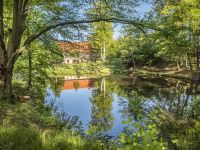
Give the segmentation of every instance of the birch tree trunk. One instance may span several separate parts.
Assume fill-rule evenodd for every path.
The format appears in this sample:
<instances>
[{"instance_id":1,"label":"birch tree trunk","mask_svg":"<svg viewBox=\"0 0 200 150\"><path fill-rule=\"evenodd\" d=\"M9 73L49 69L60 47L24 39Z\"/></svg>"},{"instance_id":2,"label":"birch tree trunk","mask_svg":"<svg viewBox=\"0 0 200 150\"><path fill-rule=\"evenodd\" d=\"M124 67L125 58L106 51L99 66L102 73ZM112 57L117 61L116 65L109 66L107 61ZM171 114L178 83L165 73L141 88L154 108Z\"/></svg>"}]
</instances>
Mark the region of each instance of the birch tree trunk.
<instances>
[{"instance_id":1,"label":"birch tree trunk","mask_svg":"<svg viewBox=\"0 0 200 150\"><path fill-rule=\"evenodd\" d=\"M106 49L105 42L104 40L103 47L103 61L105 61L105 57Z\"/></svg>"}]
</instances>

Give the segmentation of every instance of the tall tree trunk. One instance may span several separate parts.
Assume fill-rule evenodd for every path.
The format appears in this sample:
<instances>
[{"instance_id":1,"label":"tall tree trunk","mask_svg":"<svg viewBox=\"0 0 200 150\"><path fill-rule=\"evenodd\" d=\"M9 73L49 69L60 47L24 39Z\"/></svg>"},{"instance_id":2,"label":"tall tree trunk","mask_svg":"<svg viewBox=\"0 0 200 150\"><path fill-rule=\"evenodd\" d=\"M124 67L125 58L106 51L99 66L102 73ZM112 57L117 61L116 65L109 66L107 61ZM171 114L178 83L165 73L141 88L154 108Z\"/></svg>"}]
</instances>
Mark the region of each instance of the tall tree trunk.
<instances>
[{"instance_id":1,"label":"tall tree trunk","mask_svg":"<svg viewBox=\"0 0 200 150\"><path fill-rule=\"evenodd\" d=\"M3 68L2 77L3 77L4 87L4 93L3 93L5 96L6 97L9 99L10 99L12 90L12 83L13 71L13 67L9 68L5 69L7 68Z\"/></svg>"},{"instance_id":2,"label":"tall tree trunk","mask_svg":"<svg viewBox=\"0 0 200 150\"><path fill-rule=\"evenodd\" d=\"M177 69L180 71L181 70L178 59L176 62L177 62Z\"/></svg>"},{"instance_id":3,"label":"tall tree trunk","mask_svg":"<svg viewBox=\"0 0 200 150\"><path fill-rule=\"evenodd\" d=\"M9 28L8 31L8 37L7 46L6 48L5 43L2 35L4 34L2 32L0 35L0 48L1 56L3 53L3 61L0 63L3 63L3 68L2 73L4 84L5 93L6 97L11 98L12 86L12 81L14 65L16 61L21 53L22 48L20 48L22 37L23 34L25 29L25 22L27 15L27 11L28 1L30 0L14 0L13 9L12 28ZM3 28L0 22L0 29ZM0 3L0 8L2 7L2 3ZM1 16L2 16L1 12L3 11L0 11L0 16ZM0 21L2 21L1 17L0 18Z\"/></svg>"},{"instance_id":4,"label":"tall tree trunk","mask_svg":"<svg viewBox=\"0 0 200 150\"><path fill-rule=\"evenodd\" d=\"M5 80L5 91L9 98L10 94L11 96L12 88L12 78L13 74L11 70L8 72L7 72Z\"/></svg>"},{"instance_id":5,"label":"tall tree trunk","mask_svg":"<svg viewBox=\"0 0 200 150\"><path fill-rule=\"evenodd\" d=\"M103 60L103 48L101 43L100 48L100 56L101 58L99 59Z\"/></svg>"},{"instance_id":6,"label":"tall tree trunk","mask_svg":"<svg viewBox=\"0 0 200 150\"><path fill-rule=\"evenodd\" d=\"M103 44L103 61L105 61L105 54L106 50L105 41Z\"/></svg>"},{"instance_id":7,"label":"tall tree trunk","mask_svg":"<svg viewBox=\"0 0 200 150\"><path fill-rule=\"evenodd\" d=\"M104 99L105 101L106 89L106 79L104 77L101 82L101 93L102 91L104 95Z\"/></svg>"},{"instance_id":8,"label":"tall tree trunk","mask_svg":"<svg viewBox=\"0 0 200 150\"><path fill-rule=\"evenodd\" d=\"M101 60L104 61L105 61L105 52L106 50L105 43L104 41L102 45L102 42L100 47L101 55Z\"/></svg>"},{"instance_id":9,"label":"tall tree trunk","mask_svg":"<svg viewBox=\"0 0 200 150\"><path fill-rule=\"evenodd\" d=\"M137 69L134 59L133 58L133 64L136 71Z\"/></svg>"},{"instance_id":10,"label":"tall tree trunk","mask_svg":"<svg viewBox=\"0 0 200 150\"><path fill-rule=\"evenodd\" d=\"M29 70L28 73L29 71L28 76L28 84L29 88L32 87L32 51L31 47L28 47L28 56L29 68L28 68Z\"/></svg>"},{"instance_id":11,"label":"tall tree trunk","mask_svg":"<svg viewBox=\"0 0 200 150\"><path fill-rule=\"evenodd\" d=\"M187 70L188 68L188 64L187 53L185 56L185 66Z\"/></svg>"},{"instance_id":12,"label":"tall tree trunk","mask_svg":"<svg viewBox=\"0 0 200 150\"><path fill-rule=\"evenodd\" d=\"M200 49L196 48L196 68L197 74L199 71L199 50Z\"/></svg>"},{"instance_id":13,"label":"tall tree trunk","mask_svg":"<svg viewBox=\"0 0 200 150\"><path fill-rule=\"evenodd\" d=\"M193 68L192 64L191 59L188 53L187 54L186 53L189 64L191 73L193 72Z\"/></svg>"}]
</instances>

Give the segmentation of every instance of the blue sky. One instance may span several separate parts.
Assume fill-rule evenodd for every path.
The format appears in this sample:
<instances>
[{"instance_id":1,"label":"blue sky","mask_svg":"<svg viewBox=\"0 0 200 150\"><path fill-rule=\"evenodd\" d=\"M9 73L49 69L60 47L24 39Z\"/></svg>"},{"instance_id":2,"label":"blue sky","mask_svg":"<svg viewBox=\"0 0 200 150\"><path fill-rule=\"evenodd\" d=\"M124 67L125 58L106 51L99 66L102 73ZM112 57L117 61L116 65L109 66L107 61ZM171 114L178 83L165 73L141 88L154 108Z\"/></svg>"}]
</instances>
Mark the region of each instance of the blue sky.
<instances>
[{"instance_id":1,"label":"blue sky","mask_svg":"<svg viewBox=\"0 0 200 150\"><path fill-rule=\"evenodd\" d=\"M136 10L138 13L137 12L137 17L143 17L144 14L150 10L152 5L150 3L146 3L144 2L140 4L136 9ZM119 24L115 25L114 30L114 39L117 39L120 35L121 26L122 25ZM62 38L59 34L58 36L58 40L59 39L63 40L63 36Z\"/></svg>"},{"instance_id":2,"label":"blue sky","mask_svg":"<svg viewBox=\"0 0 200 150\"><path fill-rule=\"evenodd\" d=\"M137 10L139 17L143 17L145 13L149 11L150 10L152 5L148 3L141 3L141 5L137 7L139 8L135 9ZM117 25L114 29L114 39L117 39L119 37L121 28L121 25Z\"/></svg>"},{"instance_id":3,"label":"blue sky","mask_svg":"<svg viewBox=\"0 0 200 150\"><path fill-rule=\"evenodd\" d=\"M147 12L150 10L152 5L149 3L143 3L136 9L141 17Z\"/></svg>"}]
</instances>

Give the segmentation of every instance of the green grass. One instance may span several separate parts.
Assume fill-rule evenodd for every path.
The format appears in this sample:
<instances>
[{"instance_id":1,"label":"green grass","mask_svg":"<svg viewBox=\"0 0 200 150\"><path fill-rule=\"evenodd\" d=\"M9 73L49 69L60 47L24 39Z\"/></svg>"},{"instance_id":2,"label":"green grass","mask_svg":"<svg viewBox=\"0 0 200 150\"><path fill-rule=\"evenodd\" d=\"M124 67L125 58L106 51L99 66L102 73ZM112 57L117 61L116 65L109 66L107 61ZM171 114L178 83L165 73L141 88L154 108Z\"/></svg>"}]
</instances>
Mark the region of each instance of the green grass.
<instances>
[{"instance_id":1,"label":"green grass","mask_svg":"<svg viewBox=\"0 0 200 150\"><path fill-rule=\"evenodd\" d=\"M7 149L16 150L30 150L28 149L37 150L58 150L56 149L65 150L86 150L90 149L93 150L104 149L103 145L99 142L91 140L87 140L79 136L74 136L70 135L67 131L58 132L54 131L49 131L47 130L43 131L37 130L33 128L21 128L13 127L9 128L1 127L0 130L0 144L1 148L7 150Z\"/></svg>"},{"instance_id":2,"label":"green grass","mask_svg":"<svg viewBox=\"0 0 200 150\"><path fill-rule=\"evenodd\" d=\"M0 149L5 150L60 150L76 150L101 149L105 149L107 146L100 141L96 139L92 138L86 138L72 132L66 128L66 124L53 117L50 110L42 105L34 102L12 104L5 102L0 101Z\"/></svg>"}]
</instances>

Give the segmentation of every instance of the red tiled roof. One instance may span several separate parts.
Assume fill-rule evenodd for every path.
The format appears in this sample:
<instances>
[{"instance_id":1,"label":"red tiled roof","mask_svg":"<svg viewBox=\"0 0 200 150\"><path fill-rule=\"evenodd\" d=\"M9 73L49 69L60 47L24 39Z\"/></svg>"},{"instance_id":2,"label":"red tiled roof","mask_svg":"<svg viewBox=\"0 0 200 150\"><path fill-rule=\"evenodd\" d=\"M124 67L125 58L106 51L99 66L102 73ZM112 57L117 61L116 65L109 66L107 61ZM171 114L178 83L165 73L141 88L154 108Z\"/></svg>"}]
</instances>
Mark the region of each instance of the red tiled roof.
<instances>
[{"instance_id":1,"label":"red tiled roof","mask_svg":"<svg viewBox=\"0 0 200 150\"><path fill-rule=\"evenodd\" d=\"M64 51L69 51L67 52L73 51L86 52L86 53L90 52L92 48L91 47L91 43L87 42L76 42L72 43L74 42L61 41L57 41L58 46Z\"/></svg>"}]
</instances>

